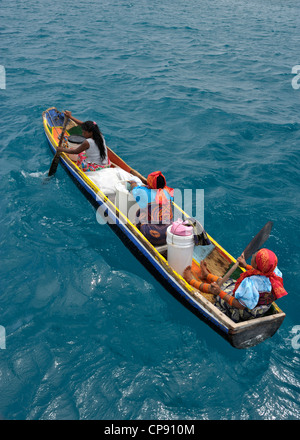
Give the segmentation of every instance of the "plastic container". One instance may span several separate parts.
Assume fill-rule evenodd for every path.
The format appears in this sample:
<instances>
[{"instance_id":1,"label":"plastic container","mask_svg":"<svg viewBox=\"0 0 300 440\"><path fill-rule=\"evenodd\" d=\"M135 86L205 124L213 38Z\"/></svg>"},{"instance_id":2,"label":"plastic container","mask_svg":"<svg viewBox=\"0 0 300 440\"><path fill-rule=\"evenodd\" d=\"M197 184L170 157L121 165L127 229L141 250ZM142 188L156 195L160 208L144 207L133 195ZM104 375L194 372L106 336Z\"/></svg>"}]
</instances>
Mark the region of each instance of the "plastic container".
<instances>
[{"instance_id":1,"label":"plastic container","mask_svg":"<svg viewBox=\"0 0 300 440\"><path fill-rule=\"evenodd\" d=\"M184 269L192 264L193 255L194 247L194 235L182 236L176 235L171 232L172 225L170 225L167 230L167 257L169 265L175 270L178 274L183 275Z\"/></svg>"}]
</instances>

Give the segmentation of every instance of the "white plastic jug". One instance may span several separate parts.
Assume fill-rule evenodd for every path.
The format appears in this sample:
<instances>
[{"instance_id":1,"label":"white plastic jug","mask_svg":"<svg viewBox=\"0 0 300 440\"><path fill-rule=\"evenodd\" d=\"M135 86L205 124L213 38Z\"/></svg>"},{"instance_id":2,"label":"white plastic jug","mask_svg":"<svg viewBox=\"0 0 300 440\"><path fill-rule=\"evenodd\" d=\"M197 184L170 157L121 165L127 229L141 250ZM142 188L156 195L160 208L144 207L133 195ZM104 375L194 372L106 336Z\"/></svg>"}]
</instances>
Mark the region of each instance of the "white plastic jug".
<instances>
[{"instance_id":1,"label":"white plastic jug","mask_svg":"<svg viewBox=\"0 0 300 440\"><path fill-rule=\"evenodd\" d=\"M192 263L194 247L194 238L193 234L186 236L181 236L171 233L171 226L169 226L167 230L167 257L169 265L179 274L182 275L186 267L191 265Z\"/></svg>"}]
</instances>

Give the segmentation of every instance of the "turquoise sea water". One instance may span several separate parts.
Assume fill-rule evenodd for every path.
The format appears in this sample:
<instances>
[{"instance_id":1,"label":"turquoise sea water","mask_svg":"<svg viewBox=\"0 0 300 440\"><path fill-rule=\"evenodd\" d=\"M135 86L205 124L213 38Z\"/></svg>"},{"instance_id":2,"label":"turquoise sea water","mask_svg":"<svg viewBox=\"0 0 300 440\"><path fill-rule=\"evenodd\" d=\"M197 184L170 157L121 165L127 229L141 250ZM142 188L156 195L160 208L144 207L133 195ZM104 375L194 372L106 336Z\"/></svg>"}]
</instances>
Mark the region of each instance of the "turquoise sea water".
<instances>
[{"instance_id":1,"label":"turquoise sea water","mask_svg":"<svg viewBox=\"0 0 300 440\"><path fill-rule=\"evenodd\" d=\"M182 419L299 419L299 278L299 199L300 89L292 88L292 67L299 64L299 3L294 0L151 0L97 0L52 2L12 0L0 3L1 64L6 70L6 89L0 89L1 281L0 324L5 330L5 348L0 348L0 418L5 419ZM275 223L267 246L276 252L288 295L277 303L288 315L275 337L249 350L236 350L173 298L134 257L108 227L97 223L95 212L61 167L50 181L45 180L52 158L42 127L41 112L51 106L71 110L80 120L91 119L98 121L109 146L143 175L160 168L167 177L168 184L176 188L200 188L205 190L205 229L236 258L255 233L270 219Z\"/></svg>"}]
</instances>

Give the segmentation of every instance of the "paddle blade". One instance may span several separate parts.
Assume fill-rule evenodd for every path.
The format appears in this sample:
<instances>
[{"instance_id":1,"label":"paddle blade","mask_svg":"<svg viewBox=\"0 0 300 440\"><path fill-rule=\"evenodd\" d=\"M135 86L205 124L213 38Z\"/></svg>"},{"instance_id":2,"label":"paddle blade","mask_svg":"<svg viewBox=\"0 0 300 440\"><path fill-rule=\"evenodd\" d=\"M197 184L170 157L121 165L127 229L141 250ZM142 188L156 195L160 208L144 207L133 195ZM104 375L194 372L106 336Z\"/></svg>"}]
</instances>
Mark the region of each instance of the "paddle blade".
<instances>
[{"instance_id":1,"label":"paddle blade","mask_svg":"<svg viewBox=\"0 0 300 440\"><path fill-rule=\"evenodd\" d=\"M60 155L60 153L56 153L52 161L48 174L49 177L55 174L58 166Z\"/></svg>"},{"instance_id":2,"label":"paddle blade","mask_svg":"<svg viewBox=\"0 0 300 440\"><path fill-rule=\"evenodd\" d=\"M52 161L48 174L48 176L52 176L56 172L59 161L60 155L57 151ZM64 122L59 140L58 148L59 146L60 148L62 144L64 139L64 136L67 124L68 124L69 119L70 118L66 117L64 118Z\"/></svg>"},{"instance_id":3,"label":"paddle blade","mask_svg":"<svg viewBox=\"0 0 300 440\"><path fill-rule=\"evenodd\" d=\"M245 249L244 252L245 261L246 260L252 255L258 251L267 240L269 237L271 230L273 226L273 223L274 222L270 221L265 224L265 225L260 231L251 241Z\"/></svg>"}]
</instances>

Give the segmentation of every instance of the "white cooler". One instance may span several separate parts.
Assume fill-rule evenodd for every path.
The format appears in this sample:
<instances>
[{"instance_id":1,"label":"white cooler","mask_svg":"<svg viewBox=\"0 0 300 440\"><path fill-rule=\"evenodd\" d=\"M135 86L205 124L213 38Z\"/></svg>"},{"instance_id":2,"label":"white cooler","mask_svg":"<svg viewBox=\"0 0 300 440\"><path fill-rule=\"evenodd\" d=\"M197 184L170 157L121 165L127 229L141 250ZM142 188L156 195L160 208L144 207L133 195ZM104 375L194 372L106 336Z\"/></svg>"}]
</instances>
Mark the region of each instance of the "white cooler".
<instances>
[{"instance_id":1,"label":"white cooler","mask_svg":"<svg viewBox=\"0 0 300 440\"><path fill-rule=\"evenodd\" d=\"M178 274L182 275L184 270L187 266L191 266L193 257L194 245L194 236L193 234L186 236L181 236L171 233L171 229L172 225L170 225L167 230L167 259L169 264Z\"/></svg>"}]
</instances>

